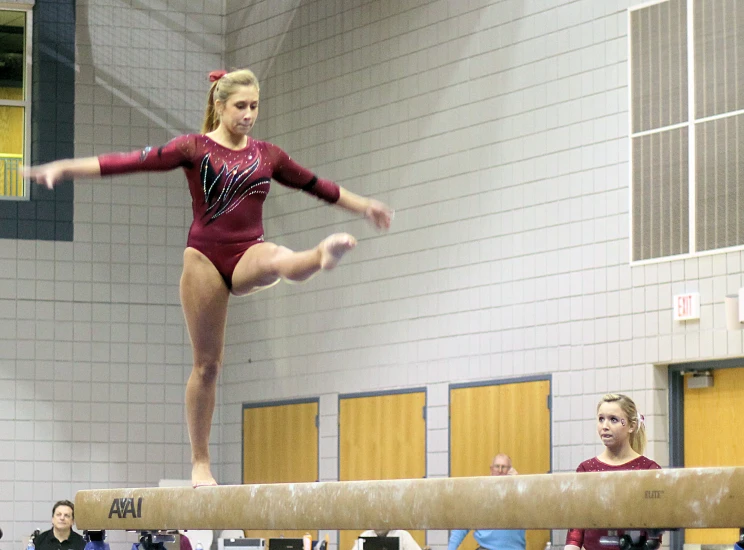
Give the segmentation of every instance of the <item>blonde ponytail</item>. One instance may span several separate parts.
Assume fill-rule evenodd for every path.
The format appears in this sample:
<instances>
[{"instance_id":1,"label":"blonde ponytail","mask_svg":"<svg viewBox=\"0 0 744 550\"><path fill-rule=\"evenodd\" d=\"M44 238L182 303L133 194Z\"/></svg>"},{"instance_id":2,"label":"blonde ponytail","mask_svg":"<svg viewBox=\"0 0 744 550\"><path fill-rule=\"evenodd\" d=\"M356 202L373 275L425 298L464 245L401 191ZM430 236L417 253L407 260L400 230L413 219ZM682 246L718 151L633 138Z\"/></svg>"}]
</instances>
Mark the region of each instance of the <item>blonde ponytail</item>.
<instances>
[{"instance_id":1,"label":"blonde ponytail","mask_svg":"<svg viewBox=\"0 0 744 550\"><path fill-rule=\"evenodd\" d=\"M204 134L211 132L216 129L219 124L219 117L216 112L214 98L215 90L218 84L218 81L213 82L208 94L207 105L201 131Z\"/></svg>"}]
</instances>

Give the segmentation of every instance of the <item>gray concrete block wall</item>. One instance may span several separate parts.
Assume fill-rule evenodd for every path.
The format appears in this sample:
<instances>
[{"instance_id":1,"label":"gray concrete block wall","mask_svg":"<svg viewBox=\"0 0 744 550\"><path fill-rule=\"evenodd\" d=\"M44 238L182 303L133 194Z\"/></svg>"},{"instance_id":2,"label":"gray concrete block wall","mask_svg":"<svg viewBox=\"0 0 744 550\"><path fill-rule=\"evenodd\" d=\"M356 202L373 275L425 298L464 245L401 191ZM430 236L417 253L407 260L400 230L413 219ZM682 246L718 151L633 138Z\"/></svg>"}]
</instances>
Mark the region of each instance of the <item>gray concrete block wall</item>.
<instances>
[{"instance_id":1,"label":"gray concrete block wall","mask_svg":"<svg viewBox=\"0 0 744 550\"><path fill-rule=\"evenodd\" d=\"M210 2L124 5L77 1L75 115L75 153L81 155L139 148L200 127L208 71L221 67L253 66L261 79L261 108L255 135L284 147L296 160L356 191L388 201L397 211L391 232L379 235L358 219L275 184L266 206L266 237L296 249L311 247L330 232L351 231L361 242L337 269L301 285L281 285L231 304L226 360L213 439L218 478L228 484L240 481L242 403L314 396L320 397L320 480L337 479L337 395L415 387L427 388L427 475L442 476L448 472L448 384L552 373L553 467L565 472L599 451L592 418L598 397L609 390L634 396L649 423L650 457L668 464L667 363L741 357L742 334L726 332L723 297L742 286L740 251L638 265L629 265L627 9L634 1L420 1ZM15 518L7 539L17 541L49 518L48 503L90 486L153 484L161 477L188 478L189 452L183 417L183 387L191 359L176 292L190 212L183 175L174 173L75 183L75 240L63 243L0 239L0 441L0 516ZM701 322L683 324L672 322L671 296L684 291L701 292ZM446 533L429 532L429 544L446 545Z\"/></svg>"}]
</instances>

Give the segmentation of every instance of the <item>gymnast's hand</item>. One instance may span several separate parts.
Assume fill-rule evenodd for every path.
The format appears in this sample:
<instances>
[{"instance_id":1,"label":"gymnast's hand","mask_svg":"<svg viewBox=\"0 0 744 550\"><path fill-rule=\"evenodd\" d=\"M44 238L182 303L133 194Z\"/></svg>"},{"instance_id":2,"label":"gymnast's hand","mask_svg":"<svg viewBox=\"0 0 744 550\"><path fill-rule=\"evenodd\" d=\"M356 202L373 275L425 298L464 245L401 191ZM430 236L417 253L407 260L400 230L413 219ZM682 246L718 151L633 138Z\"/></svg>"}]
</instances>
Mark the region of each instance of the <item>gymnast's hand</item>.
<instances>
[{"instance_id":1,"label":"gymnast's hand","mask_svg":"<svg viewBox=\"0 0 744 550\"><path fill-rule=\"evenodd\" d=\"M46 186L49 189L53 189L58 183L64 179L65 172L58 162L53 162L31 167L23 166L22 171L23 177L33 181L38 184Z\"/></svg>"},{"instance_id":2,"label":"gymnast's hand","mask_svg":"<svg viewBox=\"0 0 744 550\"><path fill-rule=\"evenodd\" d=\"M389 229L392 220L394 216L394 211L389 207L383 203L374 199L369 199L369 202L365 210L364 215L370 222L372 224L379 229Z\"/></svg>"},{"instance_id":3,"label":"gymnast's hand","mask_svg":"<svg viewBox=\"0 0 744 550\"><path fill-rule=\"evenodd\" d=\"M22 167L23 176L41 185L45 185L48 189L53 189L55 185L66 179L83 178L93 178L100 177L100 164L97 157L85 157L87 158L67 159L59 160L44 164L32 167Z\"/></svg>"}]
</instances>

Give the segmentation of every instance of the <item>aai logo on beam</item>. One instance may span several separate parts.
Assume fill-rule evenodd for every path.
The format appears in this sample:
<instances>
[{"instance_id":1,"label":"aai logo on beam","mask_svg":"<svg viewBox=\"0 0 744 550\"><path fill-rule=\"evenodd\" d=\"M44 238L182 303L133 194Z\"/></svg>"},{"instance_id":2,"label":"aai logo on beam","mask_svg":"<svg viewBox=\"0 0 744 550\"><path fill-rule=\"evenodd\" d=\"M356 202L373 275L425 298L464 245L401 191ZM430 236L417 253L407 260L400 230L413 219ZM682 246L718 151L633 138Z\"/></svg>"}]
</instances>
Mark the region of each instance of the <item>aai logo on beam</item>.
<instances>
[{"instance_id":1,"label":"aai logo on beam","mask_svg":"<svg viewBox=\"0 0 744 550\"><path fill-rule=\"evenodd\" d=\"M136 499L132 498L117 498L113 499L108 516L109 519L115 516L120 519L123 519L129 517L137 519L141 517L143 500L143 496Z\"/></svg>"}]
</instances>

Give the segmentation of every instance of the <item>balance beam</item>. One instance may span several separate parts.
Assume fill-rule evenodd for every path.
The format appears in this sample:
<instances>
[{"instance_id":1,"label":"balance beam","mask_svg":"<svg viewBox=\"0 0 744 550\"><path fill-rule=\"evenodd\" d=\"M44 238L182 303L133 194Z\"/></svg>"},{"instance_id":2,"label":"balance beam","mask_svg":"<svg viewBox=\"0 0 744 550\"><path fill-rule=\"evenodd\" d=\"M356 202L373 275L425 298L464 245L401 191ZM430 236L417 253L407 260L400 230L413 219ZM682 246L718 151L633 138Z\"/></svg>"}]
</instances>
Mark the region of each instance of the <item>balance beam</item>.
<instances>
[{"instance_id":1,"label":"balance beam","mask_svg":"<svg viewBox=\"0 0 744 550\"><path fill-rule=\"evenodd\" d=\"M588 473L570 473L506 476L248 485L206 487L82 490L75 495L76 525L81 530L241 529L437 529L482 528L498 529L623 528L744 528L744 467L732 468L700 468Z\"/></svg>"}]
</instances>

